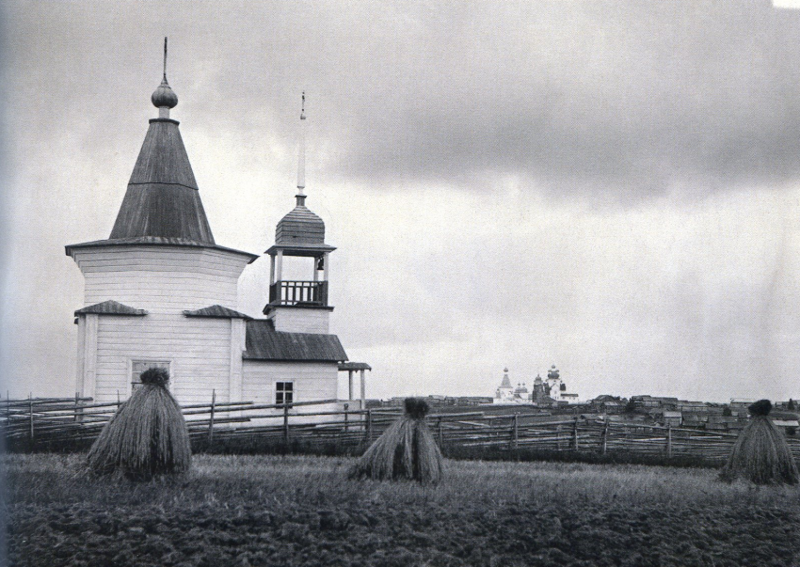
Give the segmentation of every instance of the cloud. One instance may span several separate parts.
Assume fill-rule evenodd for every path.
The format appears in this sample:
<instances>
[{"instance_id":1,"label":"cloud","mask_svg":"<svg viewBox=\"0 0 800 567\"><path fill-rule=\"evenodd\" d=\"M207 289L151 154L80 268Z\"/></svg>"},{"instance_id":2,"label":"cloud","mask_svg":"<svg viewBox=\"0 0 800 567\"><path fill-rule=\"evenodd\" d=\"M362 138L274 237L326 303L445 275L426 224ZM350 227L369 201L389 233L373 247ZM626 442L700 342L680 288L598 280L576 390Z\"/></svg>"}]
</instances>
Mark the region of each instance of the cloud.
<instances>
[{"instance_id":1,"label":"cloud","mask_svg":"<svg viewBox=\"0 0 800 567\"><path fill-rule=\"evenodd\" d=\"M260 253L271 244L276 222L292 207L300 91L308 93L308 205L327 222L329 242L339 247L331 260L333 326L352 357L374 365L370 395L395 395L402 388L423 393L488 393L506 363L526 381L556 362L581 394L646 392L722 399L754 393L789 396L800 361L796 346L800 240L796 234L800 99L800 12L773 10L767 2L651 2L396 2L347 4L318 2L10 3L5 4L3 107L7 141L7 238L4 242L3 373L27 393L31 384L44 394L71 394L75 349L71 312L80 306L82 279L62 246L108 236L151 116L150 94L160 80L162 37L170 36L169 80L181 100L172 115L178 119L216 240L224 245ZM257 315L264 303L268 263L262 260L247 268L241 284L242 310Z\"/></svg>"},{"instance_id":2,"label":"cloud","mask_svg":"<svg viewBox=\"0 0 800 567\"><path fill-rule=\"evenodd\" d=\"M532 189L563 197L577 194L611 202L631 203L672 192L696 196L752 184L782 182L799 174L800 58L800 12L773 9L767 2L730 2L586 2L580 1L356 4L343 11L338 3L191 4L169 3L164 7L135 2L104 10L91 3L67 4L46 10L39 4L21 4L31 13L12 12L21 44L12 49L10 65L21 69L25 57L37 58L24 84L26 101L43 103L42 121L56 107L71 129L90 107L95 115L111 114L122 99L114 84L144 84L141 101L128 98L126 105L146 113L145 99L160 70L160 32L173 35L169 76L182 101L175 114L204 117L201 126L211 132L236 130L256 141L262 132L277 132L284 145L293 146L299 91L308 91L312 168L319 168L320 177L376 182L376 190L394 180L456 184L472 190L498 175L516 175ZM100 35L114 36L113 49L98 45ZM129 21L142 22L139 35L125 32Z\"/></svg>"}]
</instances>

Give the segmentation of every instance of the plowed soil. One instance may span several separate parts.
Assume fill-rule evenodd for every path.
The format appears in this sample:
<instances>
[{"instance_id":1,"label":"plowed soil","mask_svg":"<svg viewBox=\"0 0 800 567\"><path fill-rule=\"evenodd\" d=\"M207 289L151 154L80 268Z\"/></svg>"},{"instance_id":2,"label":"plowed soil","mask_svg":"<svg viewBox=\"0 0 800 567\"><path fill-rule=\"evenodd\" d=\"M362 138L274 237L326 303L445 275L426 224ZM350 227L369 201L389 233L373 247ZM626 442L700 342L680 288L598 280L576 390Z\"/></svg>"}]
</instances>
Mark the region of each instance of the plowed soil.
<instances>
[{"instance_id":1,"label":"plowed soil","mask_svg":"<svg viewBox=\"0 0 800 567\"><path fill-rule=\"evenodd\" d=\"M408 483L378 483L347 480L350 459L306 457L196 457L194 471L185 477L145 483L92 478L83 473L81 456L3 456L7 482L6 509L9 565L25 566L165 565L170 566L461 566L535 566L540 565L621 566L792 566L800 564L800 489L757 488L745 484L725 485L716 481L714 470L535 463L448 462L446 483L436 487L422 487Z\"/></svg>"}]
</instances>

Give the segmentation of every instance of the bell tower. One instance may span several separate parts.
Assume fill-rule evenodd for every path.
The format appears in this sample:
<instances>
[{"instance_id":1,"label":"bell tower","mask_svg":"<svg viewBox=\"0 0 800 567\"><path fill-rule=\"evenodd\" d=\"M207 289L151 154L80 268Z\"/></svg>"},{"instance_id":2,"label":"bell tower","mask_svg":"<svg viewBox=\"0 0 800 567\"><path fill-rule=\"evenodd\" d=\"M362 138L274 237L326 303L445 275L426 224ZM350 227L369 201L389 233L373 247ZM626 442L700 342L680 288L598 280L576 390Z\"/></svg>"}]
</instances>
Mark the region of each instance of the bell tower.
<instances>
[{"instance_id":1,"label":"bell tower","mask_svg":"<svg viewBox=\"0 0 800 567\"><path fill-rule=\"evenodd\" d=\"M305 182L305 96L303 92L300 120L301 124L301 137L299 150L296 207L280 220L276 228L275 244L266 251L271 259L269 301L262 311L272 322L276 331L287 332L328 334L329 313L333 310L328 301L329 254L336 248L325 243L325 225L321 218L306 207ZM288 279L287 274L287 262L292 262L301 275L299 279Z\"/></svg>"}]
</instances>

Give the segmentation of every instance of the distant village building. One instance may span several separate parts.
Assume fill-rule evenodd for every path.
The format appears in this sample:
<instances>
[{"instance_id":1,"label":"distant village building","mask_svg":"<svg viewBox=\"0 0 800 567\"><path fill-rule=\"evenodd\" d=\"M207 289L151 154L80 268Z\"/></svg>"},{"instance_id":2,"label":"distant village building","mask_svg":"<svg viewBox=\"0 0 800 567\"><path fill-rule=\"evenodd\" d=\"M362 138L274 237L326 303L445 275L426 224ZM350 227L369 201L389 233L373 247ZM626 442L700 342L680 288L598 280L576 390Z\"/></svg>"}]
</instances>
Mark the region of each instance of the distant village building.
<instances>
[{"instance_id":1,"label":"distant village building","mask_svg":"<svg viewBox=\"0 0 800 567\"><path fill-rule=\"evenodd\" d=\"M498 404L513 403L513 397L514 389L510 381L508 373L508 368L504 368L504 374L500 386L497 388L493 402Z\"/></svg>"},{"instance_id":2,"label":"distant village building","mask_svg":"<svg viewBox=\"0 0 800 567\"><path fill-rule=\"evenodd\" d=\"M554 364L548 372L546 385L547 395L557 402L564 401L570 403L578 403L578 394L568 392L566 384L561 380L559 371Z\"/></svg>"},{"instance_id":3,"label":"distant village building","mask_svg":"<svg viewBox=\"0 0 800 567\"><path fill-rule=\"evenodd\" d=\"M165 367L171 375L170 388L181 404L208 403L214 390L218 402L249 400L268 404L337 399L339 369L349 372L349 398L353 399L353 372L360 372L362 401L364 397L364 363L347 363L347 355L337 336L329 333L329 318L333 309L328 300L330 254L336 249L325 242L325 222L306 207L304 189L304 140L301 144L296 206L277 223L275 242L266 252L270 259L271 272L262 319L237 312L239 276L259 256L215 243L176 120L168 115L179 100L166 81L166 68L163 80L150 99L160 114L151 121L109 239L66 245L66 254L74 259L85 279L84 306L75 312L78 335L77 391L102 403L127 398L138 385L141 373L149 367ZM308 280L284 280L284 264L288 258L308 264Z\"/></svg>"},{"instance_id":4,"label":"distant village building","mask_svg":"<svg viewBox=\"0 0 800 567\"><path fill-rule=\"evenodd\" d=\"M551 406L559 404L579 403L578 395L567 391L565 383L561 380L559 372L553 365L548 374L547 380L543 380L538 374L533 382L533 390L529 391L524 382L518 383L517 388L513 387L508 374L508 368L504 368L504 374L500 385L497 389L493 400L493 404L532 404L542 406Z\"/></svg>"}]
</instances>

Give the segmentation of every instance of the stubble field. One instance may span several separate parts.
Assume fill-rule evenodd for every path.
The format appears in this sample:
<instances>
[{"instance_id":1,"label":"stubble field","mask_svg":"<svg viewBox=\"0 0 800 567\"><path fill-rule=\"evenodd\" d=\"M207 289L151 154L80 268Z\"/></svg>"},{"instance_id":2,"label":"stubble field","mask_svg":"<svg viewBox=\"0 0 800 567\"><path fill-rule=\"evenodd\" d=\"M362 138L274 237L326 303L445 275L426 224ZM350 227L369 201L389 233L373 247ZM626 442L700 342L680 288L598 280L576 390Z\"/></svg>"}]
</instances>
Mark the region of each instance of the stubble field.
<instances>
[{"instance_id":1,"label":"stubble field","mask_svg":"<svg viewBox=\"0 0 800 567\"><path fill-rule=\"evenodd\" d=\"M1 461L7 482L2 513L7 522L8 564L23 566L165 565L170 566L472 566L582 565L665 566L800 565L800 488L755 488L746 484L725 485L715 481L715 470L578 464L447 461L447 481L438 487L421 487L413 484L352 481L345 475L352 459L315 457L195 456L193 472L182 478L145 483L91 479L82 472L82 455L4 455Z\"/></svg>"}]
</instances>

